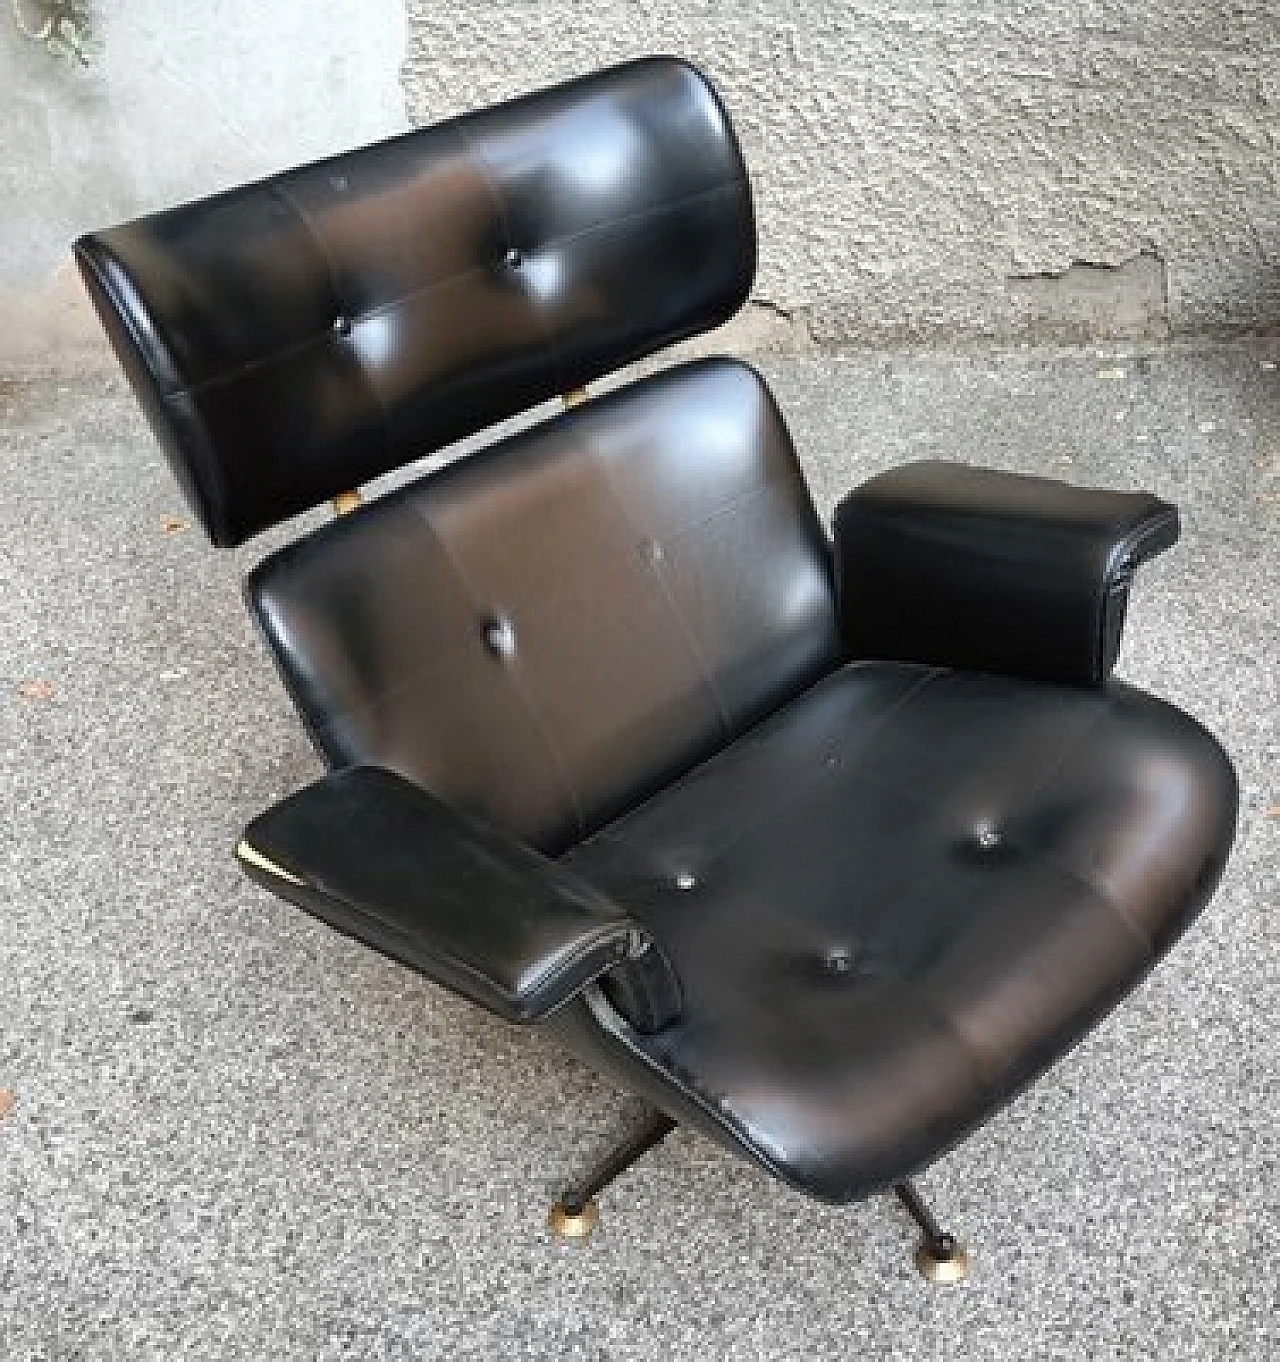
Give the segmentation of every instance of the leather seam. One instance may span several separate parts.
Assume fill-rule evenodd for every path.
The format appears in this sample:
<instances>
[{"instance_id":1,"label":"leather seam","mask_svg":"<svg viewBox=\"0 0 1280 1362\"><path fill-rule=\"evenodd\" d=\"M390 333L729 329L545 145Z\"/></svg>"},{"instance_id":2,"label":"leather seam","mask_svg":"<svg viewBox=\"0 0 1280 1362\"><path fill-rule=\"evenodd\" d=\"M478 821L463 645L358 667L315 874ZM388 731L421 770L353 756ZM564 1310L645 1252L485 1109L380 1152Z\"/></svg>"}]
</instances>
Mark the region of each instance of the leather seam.
<instances>
[{"instance_id":1,"label":"leather seam","mask_svg":"<svg viewBox=\"0 0 1280 1362\"><path fill-rule=\"evenodd\" d=\"M483 985L516 1012L536 1003L538 994L548 989L558 979L584 964L594 952L606 947L616 938L624 939L632 921L628 918L617 923L603 924L594 928L560 960L532 975L528 989L517 992L494 979L483 970L433 942L423 942L377 914L362 907L346 896L308 879L302 887L336 904L360 921L371 925L411 947L414 952ZM560 1002L567 1001L591 981L585 979ZM606 959L597 972L597 976L613 962ZM410 964L418 972L431 979L429 972ZM432 980L448 988L448 984L442 980Z\"/></svg>"},{"instance_id":2,"label":"leather seam","mask_svg":"<svg viewBox=\"0 0 1280 1362\"><path fill-rule=\"evenodd\" d=\"M268 354L253 357L221 372L208 375L197 382L172 388L156 388L162 397L197 396L207 389L236 380L248 373L286 359L310 346L324 344L328 331L318 331L302 337ZM480 264L401 293L396 298L350 317L354 325L375 319L422 295L486 273L487 267ZM614 218L559 238L548 239L543 245L553 247L577 240L601 228L627 222L645 214L637 213ZM713 188L646 212L653 213L679 209L696 198L742 186L742 181L728 181ZM277 193L303 220L314 239L315 232L291 199L273 181L267 185L268 191ZM496 208L503 221L503 229L508 249L513 245L503 206ZM329 265L331 289L335 302L339 301L328 253L322 245L321 249ZM560 358L554 351L551 358L560 372Z\"/></svg>"},{"instance_id":3,"label":"leather seam","mask_svg":"<svg viewBox=\"0 0 1280 1362\"><path fill-rule=\"evenodd\" d=\"M541 737L568 795L580 839L585 825L579 794L570 769L542 712L515 667L508 667L507 672L513 689L536 730ZM414 500L410 499L407 504L421 530L438 546L453 572L478 621L484 617L486 611L450 546Z\"/></svg>"},{"instance_id":4,"label":"leather seam","mask_svg":"<svg viewBox=\"0 0 1280 1362\"><path fill-rule=\"evenodd\" d=\"M324 262L329 281L330 294L335 307L340 314L345 309L334 261L320 228L302 204L296 200L285 186L282 178L268 182L266 192L280 200L294 213L311 239ZM380 416L384 457L390 457L393 452L390 416L381 394L364 364L353 354L347 354L350 366L360 377L363 386Z\"/></svg>"},{"instance_id":5,"label":"leather seam","mask_svg":"<svg viewBox=\"0 0 1280 1362\"><path fill-rule=\"evenodd\" d=\"M1055 855L1045 851L1039 850L1032 853L1033 858L1068 878L1094 900L1108 908L1113 916L1123 923L1130 934L1140 942L1148 959L1154 959L1156 953L1155 940L1151 931L1144 925L1132 918L1110 893L1106 892L1079 871L1062 861Z\"/></svg>"},{"instance_id":6,"label":"leather seam","mask_svg":"<svg viewBox=\"0 0 1280 1362\"><path fill-rule=\"evenodd\" d=\"M164 410L171 396L184 395L184 388L171 389L162 384L154 366L148 360L134 319L125 308L117 292L100 266L98 252L104 248L95 244L92 251L77 244L74 248L77 259L87 264L104 296L110 300L115 317L119 320L155 393L159 410ZM197 507L202 519L220 531L226 529L226 484L219 461L200 456L196 451L182 450L217 489L218 495L216 499L206 495L201 485L203 478L198 475L192 480L203 504ZM202 442L208 438L202 418L198 423ZM183 445L176 429L170 430L176 443ZM170 365L176 372L177 364L170 355Z\"/></svg>"},{"instance_id":7,"label":"leather seam","mask_svg":"<svg viewBox=\"0 0 1280 1362\"><path fill-rule=\"evenodd\" d=\"M459 123L456 130L459 139L472 162L481 169L486 189L501 227L507 251L519 249L514 239L506 200L497 183L492 168L463 123ZM531 306L529 310L533 316L542 340L542 344L556 374L558 388L564 388L562 359L551 329L539 308Z\"/></svg>"},{"instance_id":8,"label":"leather seam","mask_svg":"<svg viewBox=\"0 0 1280 1362\"><path fill-rule=\"evenodd\" d=\"M704 873L722 861L725 855L765 822L793 803L814 783L824 776L820 770L792 787L769 807L736 831L733 837L716 849L715 854L702 863ZM869 735L875 733L904 706L947 669L933 666L919 677L864 731ZM594 834L592 838L606 838L614 843L627 846L642 856L648 855L644 848L619 835L614 824ZM708 762L714 760L717 753L695 767L678 781L666 787L653 796L655 800L672 794L699 773ZM625 822L643 808L642 804L616 821Z\"/></svg>"},{"instance_id":9,"label":"leather seam","mask_svg":"<svg viewBox=\"0 0 1280 1362\"><path fill-rule=\"evenodd\" d=\"M732 733L727 707L713 674L679 606L657 559L649 559L646 564L649 579L655 582L704 688L710 697L713 711L718 719L722 741L727 742ZM635 536L645 538L643 528L636 522L614 484L607 461L601 458L597 448L593 447L592 455L602 475L614 505ZM698 531L721 513L766 491L769 486L768 481L739 495L706 517L667 538L667 542L672 543ZM655 538L654 542L661 545L663 540Z\"/></svg>"},{"instance_id":10,"label":"leather seam","mask_svg":"<svg viewBox=\"0 0 1280 1362\"><path fill-rule=\"evenodd\" d=\"M1158 540L1170 525L1176 528L1178 521L1177 508L1170 506L1141 520L1119 539L1112 547L1107 566L1102 577L1095 644L1095 655L1092 675L1097 684L1106 681L1107 642L1113 610L1113 592L1126 570L1131 574L1150 556L1143 552L1144 541ZM1121 601L1127 598L1129 587L1125 582Z\"/></svg>"}]
</instances>

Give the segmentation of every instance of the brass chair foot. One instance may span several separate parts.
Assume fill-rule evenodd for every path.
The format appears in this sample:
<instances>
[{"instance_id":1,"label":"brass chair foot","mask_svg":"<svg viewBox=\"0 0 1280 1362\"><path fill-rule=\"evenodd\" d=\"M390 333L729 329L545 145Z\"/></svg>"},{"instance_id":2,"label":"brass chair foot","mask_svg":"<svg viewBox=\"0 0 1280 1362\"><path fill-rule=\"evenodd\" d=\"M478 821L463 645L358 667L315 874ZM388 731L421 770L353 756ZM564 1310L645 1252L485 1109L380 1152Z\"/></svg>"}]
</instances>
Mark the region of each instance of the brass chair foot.
<instances>
[{"instance_id":1,"label":"brass chair foot","mask_svg":"<svg viewBox=\"0 0 1280 1362\"><path fill-rule=\"evenodd\" d=\"M582 1241L589 1237L599 1222L599 1205L593 1198L579 1205L571 1205L560 1199L554 1203L548 1217L548 1227L551 1233L558 1238L574 1241Z\"/></svg>"},{"instance_id":2,"label":"brass chair foot","mask_svg":"<svg viewBox=\"0 0 1280 1362\"><path fill-rule=\"evenodd\" d=\"M922 1240L914 1255L916 1268L925 1279L935 1284L948 1284L963 1281L969 1274L970 1260L968 1251L948 1232L943 1230L913 1184L908 1179L894 1185L894 1192L922 1232Z\"/></svg>"},{"instance_id":3,"label":"brass chair foot","mask_svg":"<svg viewBox=\"0 0 1280 1362\"><path fill-rule=\"evenodd\" d=\"M961 1282L967 1278L970 1268L970 1257L967 1249L947 1235L942 1235L936 1240L924 1239L915 1251L914 1260L916 1268L925 1279L936 1284L949 1284Z\"/></svg>"},{"instance_id":4,"label":"brass chair foot","mask_svg":"<svg viewBox=\"0 0 1280 1362\"><path fill-rule=\"evenodd\" d=\"M568 1190L552 1206L548 1219L548 1228L555 1237L578 1241L585 1240L595 1228L600 1217L596 1196L641 1157L664 1139L675 1128L676 1122L662 1112L654 1112L645 1124L626 1141L615 1149L586 1177Z\"/></svg>"}]
</instances>

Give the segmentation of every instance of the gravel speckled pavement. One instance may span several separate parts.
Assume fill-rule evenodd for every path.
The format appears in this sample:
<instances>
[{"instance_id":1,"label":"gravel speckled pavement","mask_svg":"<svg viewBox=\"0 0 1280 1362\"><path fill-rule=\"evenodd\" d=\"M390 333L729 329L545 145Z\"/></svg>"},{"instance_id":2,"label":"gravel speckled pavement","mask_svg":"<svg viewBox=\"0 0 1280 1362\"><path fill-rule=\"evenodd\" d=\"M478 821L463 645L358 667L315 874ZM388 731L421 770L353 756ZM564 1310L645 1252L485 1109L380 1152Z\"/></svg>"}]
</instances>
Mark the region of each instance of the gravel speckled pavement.
<instances>
[{"instance_id":1,"label":"gravel speckled pavement","mask_svg":"<svg viewBox=\"0 0 1280 1362\"><path fill-rule=\"evenodd\" d=\"M601 1230L586 1248L550 1242L543 1225L552 1194L637 1117L637 1108L535 1031L511 1029L267 896L238 873L230 849L248 817L320 770L238 599L238 574L263 551L216 552L189 526L175 486L133 402L115 375L0 377L0 1082L16 1099L0 1126L0 1357L26 1359L769 1359L1274 1359L1280 1355L1280 628L1280 343L1261 341L1150 348L764 358L824 509L851 483L906 458L937 454L1116 486L1147 485L1183 506L1184 542L1138 577L1120 673L1189 709L1223 738L1242 772L1244 803L1239 845L1216 901L1146 984L1058 1068L920 1180L923 1190L974 1252L974 1277L961 1288L928 1288L911 1270L912 1225L888 1198L841 1209L812 1205L707 1142L680 1131L605 1194Z\"/></svg>"}]
</instances>

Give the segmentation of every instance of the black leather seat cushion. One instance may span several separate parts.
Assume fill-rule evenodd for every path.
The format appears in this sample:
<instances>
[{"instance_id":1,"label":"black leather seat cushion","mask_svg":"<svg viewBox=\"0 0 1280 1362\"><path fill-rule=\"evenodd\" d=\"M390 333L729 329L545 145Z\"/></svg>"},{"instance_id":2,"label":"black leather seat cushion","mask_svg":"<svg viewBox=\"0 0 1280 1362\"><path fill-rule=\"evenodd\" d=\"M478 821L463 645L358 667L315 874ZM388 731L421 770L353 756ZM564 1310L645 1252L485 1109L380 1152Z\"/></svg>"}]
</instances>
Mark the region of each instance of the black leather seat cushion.
<instances>
[{"instance_id":1,"label":"black leather seat cushion","mask_svg":"<svg viewBox=\"0 0 1280 1362\"><path fill-rule=\"evenodd\" d=\"M690 775L566 854L566 861L646 922L681 974L686 1002L681 1020L655 1036L633 1038L637 1052L674 1079L740 1143L785 1180L830 1200L854 1199L907 1175L949 1147L1083 1035L1093 1021L1131 988L1205 903L1219 877L1234 830L1236 790L1232 768L1216 743L1192 718L1121 683L1088 692L907 664L868 662L839 669Z\"/></svg>"}]
</instances>

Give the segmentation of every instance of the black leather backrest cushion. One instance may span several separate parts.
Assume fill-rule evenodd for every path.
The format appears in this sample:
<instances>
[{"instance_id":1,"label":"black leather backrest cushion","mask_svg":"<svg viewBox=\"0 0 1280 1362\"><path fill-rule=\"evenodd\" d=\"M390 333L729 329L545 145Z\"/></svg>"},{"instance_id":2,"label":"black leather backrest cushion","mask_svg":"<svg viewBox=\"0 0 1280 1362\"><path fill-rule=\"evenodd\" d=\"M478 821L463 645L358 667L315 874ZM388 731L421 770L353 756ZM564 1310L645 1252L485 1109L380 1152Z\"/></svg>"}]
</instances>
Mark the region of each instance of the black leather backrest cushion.
<instances>
[{"instance_id":1,"label":"black leather backrest cushion","mask_svg":"<svg viewBox=\"0 0 1280 1362\"><path fill-rule=\"evenodd\" d=\"M724 110L703 76L681 61L653 57L82 238L76 256L98 312L194 510L215 543L229 545L326 498L732 315L747 297L755 266L754 218L745 167Z\"/></svg>"},{"instance_id":2,"label":"black leather backrest cushion","mask_svg":"<svg viewBox=\"0 0 1280 1362\"><path fill-rule=\"evenodd\" d=\"M838 640L829 548L779 413L762 381L747 365L717 359L685 365L608 394L368 504L267 559L248 577L247 594L317 744L333 765L376 762L555 854L730 740L834 664Z\"/></svg>"}]
</instances>

